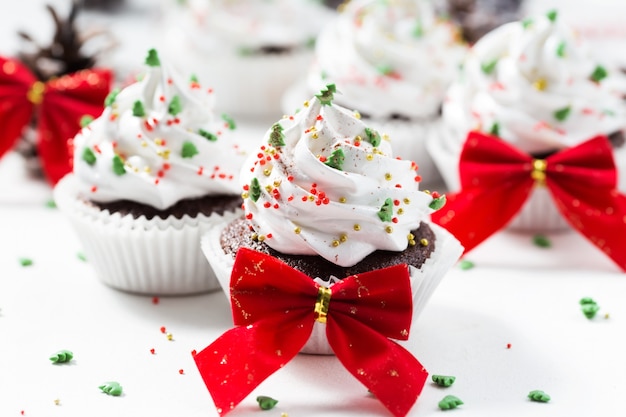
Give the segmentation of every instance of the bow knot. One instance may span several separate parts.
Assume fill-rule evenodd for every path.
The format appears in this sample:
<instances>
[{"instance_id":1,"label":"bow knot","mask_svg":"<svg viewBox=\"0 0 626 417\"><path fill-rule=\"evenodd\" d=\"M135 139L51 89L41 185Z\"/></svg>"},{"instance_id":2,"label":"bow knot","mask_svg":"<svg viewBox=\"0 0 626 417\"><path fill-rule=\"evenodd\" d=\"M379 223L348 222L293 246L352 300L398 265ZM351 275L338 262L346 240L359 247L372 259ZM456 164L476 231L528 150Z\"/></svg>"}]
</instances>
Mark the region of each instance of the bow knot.
<instances>
[{"instance_id":1,"label":"bow knot","mask_svg":"<svg viewBox=\"0 0 626 417\"><path fill-rule=\"evenodd\" d=\"M50 182L54 184L71 170L72 154L68 143L80 129L80 119L86 115L97 117L102 113L104 100L109 91L113 76L112 71L99 69L83 70L44 82L38 80L20 61L0 57L0 125L4 131L0 142L0 157L12 147L20 137L24 128L30 123L37 121L37 153L41 161L42 168Z\"/></svg>"},{"instance_id":2,"label":"bow knot","mask_svg":"<svg viewBox=\"0 0 626 417\"><path fill-rule=\"evenodd\" d=\"M229 412L264 380L291 360L304 346L312 333L315 321L325 323L325 330L329 345L346 369L363 384L396 416L404 416L416 401L425 383L428 374L419 362L405 349L390 339L407 340L412 317L412 297L408 266L404 264L352 276L339 281L330 288L313 283L313 279L268 255L243 248L238 251L231 277L231 305L235 327L224 334L195 356L196 364L220 415Z\"/></svg>"},{"instance_id":3,"label":"bow knot","mask_svg":"<svg viewBox=\"0 0 626 417\"><path fill-rule=\"evenodd\" d=\"M460 157L459 170L462 187L460 193L448 194L445 208L432 214L433 221L443 226L459 239L467 252L505 226L520 210L528 198L535 184L546 187L553 199L558 210L571 226L604 252L622 269L626 271L626 248L623 244L623 238L626 234L626 197L616 190L617 176L611 145L607 137L599 136L575 146L553 154L545 159L534 159L501 139L478 132L470 132Z\"/></svg>"}]
</instances>

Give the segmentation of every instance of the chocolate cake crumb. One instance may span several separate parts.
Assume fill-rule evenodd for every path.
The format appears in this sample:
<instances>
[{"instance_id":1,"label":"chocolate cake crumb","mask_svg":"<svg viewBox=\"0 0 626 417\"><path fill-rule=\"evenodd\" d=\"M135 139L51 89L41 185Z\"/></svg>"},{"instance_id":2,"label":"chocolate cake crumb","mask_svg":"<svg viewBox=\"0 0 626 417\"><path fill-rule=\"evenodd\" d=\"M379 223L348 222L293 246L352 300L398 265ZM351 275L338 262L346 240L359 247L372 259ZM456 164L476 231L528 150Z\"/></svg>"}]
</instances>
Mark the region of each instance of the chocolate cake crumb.
<instances>
[{"instance_id":1,"label":"chocolate cake crumb","mask_svg":"<svg viewBox=\"0 0 626 417\"><path fill-rule=\"evenodd\" d=\"M173 216L178 219L182 218L185 214L191 217L195 217L200 213L208 216L214 213L221 214L230 211L234 211L241 206L242 202L241 196L223 195L208 196L192 199L186 199L182 200L165 210L160 210L148 205L127 200L122 200L104 203L102 202L88 201L88 204L92 205L102 210L106 210L112 213L119 213L123 216L130 215L135 219L144 216L149 220L155 217L163 219Z\"/></svg>"},{"instance_id":2,"label":"chocolate cake crumb","mask_svg":"<svg viewBox=\"0 0 626 417\"><path fill-rule=\"evenodd\" d=\"M342 279L352 275L366 272L405 263L419 268L430 256L436 246L436 236L428 224L421 222L419 228L411 232L415 235L415 241L419 243L421 239L426 239L429 243L425 246L417 244L401 252L377 250L355 265L350 267L342 267L332 263L319 256L309 255L291 255L281 253L273 249L266 244L252 238L253 232L248 221L243 216L231 222L222 233L220 241L223 250L234 257L239 247L246 247L272 256L280 260L311 277L319 277L325 280L332 276Z\"/></svg>"}]
</instances>

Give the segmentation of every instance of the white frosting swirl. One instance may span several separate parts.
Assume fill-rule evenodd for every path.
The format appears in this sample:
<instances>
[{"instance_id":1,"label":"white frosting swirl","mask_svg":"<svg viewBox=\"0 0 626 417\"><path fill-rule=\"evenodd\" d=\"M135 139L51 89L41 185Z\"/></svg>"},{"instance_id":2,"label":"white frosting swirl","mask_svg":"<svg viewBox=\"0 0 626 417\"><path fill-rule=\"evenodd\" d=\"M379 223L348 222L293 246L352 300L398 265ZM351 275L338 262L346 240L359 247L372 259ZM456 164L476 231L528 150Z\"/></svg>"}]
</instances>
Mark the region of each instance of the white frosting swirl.
<instances>
[{"instance_id":1,"label":"white frosting swirl","mask_svg":"<svg viewBox=\"0 0 626 417\"><path fill-rule=\"evenodd\" d=\"M467 48L461 42L458 30L449 22L436 18L431 4L424 0L355 0L350 3L339 17L320 34L316 46L316 62L309 74L307 81L310 91L319 91L325 84L334 83L340 87L344 95L338 99L345 107L356 108L373 118L386 118L396 115L417 119L431 118L438 114L446 89L455 78Z\"/></svg>"},{"instance_id":2,"label":"white frosting swirl","mask_svg":"<svg viewBox=\"0 0 626 417\"><path fill-rule=\"evenodd\" d=\"M263 47L300 48L311 45L328 18L332 17L332 12L326 8L317 0L189 0L186 5L188 9L185 29L189 35L189 41L202 49L213 49L226 53L230 52L236 54L254 51Z\"/></svg>"},{"instance_id":3,"label":"white frosting swirl","mask_svg":"<svg viewBox=\"0 0 626 417\"><path fill-rule=\"evenodd\" d=\"M375 250L401 251L406 249L411 239L408 234L429 218L432 196L419 190L419 179L414 162L392 158L389 141L366 127L351 111L333 104L324 105L314 97L298 114L281 119L267 133L263 145L257 155L251 156L242 171L241 178L244 188L244 210L260 239L280 253L318 255L340 266L353 266ZM389 215L380 214L381 210Z\"/></svg>"},{"instance_id":4,"label":"white frosting swirl","mask_svg":"<svg viewBox=\"0 0 626 417\"><path fill-rule=\"evenodd\" d=\"M464 141L468 131L477 129L495 134L524 151L531 153L549 152L578 144L599 134L611 134L624 128L626 109L619 90L623 90L623 77L618 71L602 65L594 58L583 41L559 19L554 10L544 16L507 24L491 32L479 40L467 57L462 78L450 88L444 107L444 120L454 133L449 136L449 148L458 149Z\"/></svg>"},{"instance_id":5,"label":"white frosting swirl","mask_svg":"<svg viewBox=\"0 0 626 417\"><path fill-rule=\"evenodd\" d=\"M213 91L202 86L195 80L182 80L165 62L148 68L142 80L126 87L110 101L100 117L89 124L74 138L74 173L79 178L82 194L95 201L129 200L153 206L158 209L165 209L183 199L222 194L235 195L239 193L239 172L246 155L232 136L231 130L234 126L228 117L221 118L213 113Z\"/></svg>"}]
</instances>

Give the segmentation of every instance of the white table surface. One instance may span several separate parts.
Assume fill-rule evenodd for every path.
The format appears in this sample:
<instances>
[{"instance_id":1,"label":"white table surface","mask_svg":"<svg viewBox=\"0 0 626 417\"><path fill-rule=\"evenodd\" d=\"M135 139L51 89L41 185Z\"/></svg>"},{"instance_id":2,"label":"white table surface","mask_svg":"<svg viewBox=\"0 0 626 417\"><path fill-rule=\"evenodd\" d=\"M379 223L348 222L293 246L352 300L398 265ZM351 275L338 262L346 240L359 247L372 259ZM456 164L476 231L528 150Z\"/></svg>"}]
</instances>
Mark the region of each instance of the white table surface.
<instances>
[{"instance_id":1,"label":"white table surface","mask_svg":"<svg viewBox=\"0 0 626 417\"><path fill-rule=\"evenodd\" d=\"M217 415L189 352L202 349L232 325L227 300L221 292L188 297L161 297L156 305L151 297L126 294L102 285L88 263L76 257L82 247L60 211L46 206L52 194L46 184L26 178L21 158L12 152L0 160L0 416L59 417L109 416L196 417ZM440 416L437 402L447 394L457 395L465 404L447 414L471 417L508 416L554 417L611 416L624 415L621 397L626 390L626 301L626 275L574 231L549 236L553 246L548 249L533 246L530 235L503 232L492 237L468 256L477 266L467 272L457 267L449 272L414 326L406 346L431 373L457 376L456 384L444 390L428 382L410 417ZM230 416L278 416L285 412L290 417L325 416L386 416L390 414L332 357L298 355L292 362L263 382ZM22 2L0 1L0 42L0 53L15 46L11 39L15 27L45 29L47 17L35 16L37 0ZM578 302L581 297L593 297L602 307L596 319L590 321L582 315ZM53 366L47 357L61 349L73 350L75 358L70 364ZM121 398L102 394L97 386L106 381L119 381L125 389ZM268 395L280 400L276 409L264 412L256 407L255 395ZM533 389L545 390L553 399L547 404L530 402L525 396ZM33 266L21 267L19 258L32 258ZM170 342L160 329L163 325L174 337Z\"/></svg>"}]
</instances>

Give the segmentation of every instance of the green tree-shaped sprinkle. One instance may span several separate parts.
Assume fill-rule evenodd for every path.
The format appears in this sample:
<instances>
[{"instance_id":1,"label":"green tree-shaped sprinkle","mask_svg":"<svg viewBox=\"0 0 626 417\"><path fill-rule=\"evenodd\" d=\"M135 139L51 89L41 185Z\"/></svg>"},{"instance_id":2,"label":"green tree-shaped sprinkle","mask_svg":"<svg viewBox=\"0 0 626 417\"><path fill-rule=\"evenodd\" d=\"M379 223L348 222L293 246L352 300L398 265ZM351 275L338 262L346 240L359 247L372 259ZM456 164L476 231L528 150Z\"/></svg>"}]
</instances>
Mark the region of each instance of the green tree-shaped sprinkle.
<instances>
[{"instance_id":1,"label":"green tree-shaped sprinkle","mask_svg":"<svg viewBox=\"0 0 626 417\"><path fill-rule=\"evenodd\" d=\"M191 74L189 81L192 83L199 83L199 80L196 74Z\"/></svg>"},{"instance_id":2,"label":"green tree-shaped sprinkle","mask_svg":"<svg viewBox=\"0 0 626 417\"><path fill-rule=\"evenodd\" d=\"M524 29L526 29L530 27L534 23L533 19L529 18L525 18L521 23Z\"/></svg>"},{"instance_id":3,"label":"green tree-shaped sprinkle","mask_svg":"<svg viewBox=\"0 0 626 417\"><path fill-rule=\"evenodd\" d=\"M315 97L319 100L322 105L331 105L334 98L334 93L336 93L336 88L335 84L328 84L325 88L321 90L319 94L315 95Z\"/></svg>"},{"instance_id":4,"label":"green tree-shaped sprinkle","mask_svg":"<svg viewBox=\"0 0 626 417\"><path fill-rule=\"evenodd\" d=\"M391 198L387 198L385 201L377 214L380 219L384 222L388 222L392 220L393 210L393 202Z\"/></svg>"},{"instance_id":5,"label":"green tree-shaped sprinkle","mask_svg":"<svg viewBox=\"0 0 626 417\"><path fill-rule=\"evenodd\" d=\"M117 382L113 381L109 382L107 382L99 386L100 390L108 395L115 396L119 396L121 395L123 390L121 385Z\"/></svg>"},{"instance_id":6,"label":"green tree-shaped sprinkle","mask_svg":"<svg viewBox=\"0 0 626 417\"><path fill-rule=\"evenodd\" d=\"M228 128L231 130L235 130L236 128L236 124L233 118L226 114L222 114L221 116L224 121L228 124Z\"/></svg>"},{"instance_id":7,"label":"green tree-shaped sprinkle","mask_svg":"<svg viewBox=\"0 0 626 417\"><path fill-rule=\"evenodd\" d=\"M96 162L96 156L92 149L87 147L83 150L81 157L88 165L93 166Z\"/></svg>"},{"instance_id":8,"label":"green tree-shaped sprinkle","mask_svg":"<svg viewBox=\"0 0 626 417\"><path fill-rule=\"evenodd\" d=\"M119 155L115 155L112 160L112 168L114 173L119 176L126 174L126 172L123 161Z\"/></svg>"},{"instance_id":9,"label":"green tree-shaped sprinkle","mask_svg":"<svg viewBox=\"0 0 626 417\"><path fill-rule=\"evenodd\" d=\"M83 115L80 120L79 123L82 129L83 128L87 126L94 120L93 116L89 115Z\"/></svg>"},{"instance_id":10,"label":"green tree-shaped sprinkle","mask_svg":"<svg viewBox=\"0 0 626 417\"><path fill-rule=\"evenodd\" d=\"M558 57L565 57L566 42L564 41L560 43L557 48L556 53Z\"/></svg>"},{"instance_id":11,"label":"green tree-shaped sprinkle","mask_svg":"<svg viewBox=\"0 0 626 417\"><path fill-rule=\"evenodd\" d=\"M170 102L168 106L168 113L173 116L175 116L179 114L182 110L182 106L179 95L175 95Z\"/></svg>"},{"instance_id":12,"label":"green tree-shaped sprinkle","mask_svg":"<svg viewBox=\"0 0 626 417\"><path fill-rule=\"evenodd\" d=\"M600 308L596 301L589 297L585 297L580 300L581 309L584 315L590 320L594 318Z\"/></svg>"},{"instance_id":13,"label":"green tree-shaped sprinkle","mask_svg":"<svg viewBox=\"0 0 626 417\"><path fill-rule=\"evenodd\" d=\"M368 142L371 143L375 148L379 145L381 141L381 137L379 133L375 130L368 127L365 130L366 137Z\"/></svg>"},{"instance_id":14,"label":"green tree-shaped sprinkle","mask_svg":"<svg viewBox=\"0 0 626 417\"><path fill-rule=\"evenodd\" d=\"M494 122L489 132L492 135L498 137L500 136L500 126L498 122Z\"/></svg>"},{"instance_id":15,"label":"green tree-shaped sprinkle","mask_svg":"<svg viewBox=\"0 0 626 417\"><path fill-rule=\"evenodd\" d=\"M569 106L556 110L553 114L554 118L559 121L565 121L569 116L571 112L571 106Z\"/></svg>"},{"instance_id":16,"label":"green tree-shaped sprinkle","mask_svg":"<svg viewBox=\"0 0 626 417\"><path fill-rule=\"evenodd\" d=\"M140 100L138 100L134 102L132 112L133 112L133 116L138 117L144 117L146 113L143 104Z\"/></svg>"},{"instance_id":17,"label":"green tree-shaped sprinkle","mask_svg":"<svg viewBox=\"0 0 626 417\"><path fill-rule=\"evenodd\" d=\"M534 390L529 392L528 397L529 398L533 401L540 402L547 402L551 399L549 395L544 392L540 390Z\"/></svg>"},{"instance_id":18,"label":"green tree-shaped sprinkle","mask_svg":"<svg viewBox=\"0 0 626 417\"><path fill-rule=\"evenodd\" d=\"M438 405L441 410L445 410L454 409L463 404L463 403L458 397L451 395L446 395L438 404Z\"/></svg>"},{"instance_id":19,"label":"green tree-shaped sprinkle","mask_svg":"<svg viewBox=\"0 0 626 417\"><path fill-rule=\"evenodd\" d=\"M492 74L496 67L498 62L498 59L493 59L493 60L482 63L481 66L482 71L487 75Z\"/></svg>"},{"instance_id":20,"label":"green tree-shaped sprinkle","mask_svg":"<svg viewBox=\"0 0 626 417\"><path fill-rule=\"evenodd\" d=\"M417 21L414 28L412 32L412 35L416 38L422 38L424 34L424 31L423 26L421 21Z\"/></svg>"},{"instance_id":21,"label":"green tree-shaped sprinkle","mask_svg":"<svg viewBox=\"0 0 626 417\"><path fill-rule=\"evenodd\" d=\"M558 16L558 11L556 10L550 10L546 15L548 19L552 22L555 22Z\"/></svg>"},{"instance_id":22,"label":"green tree-shaped sprinkle","mask_svg":"<svg viewBox=\"0 0 626 417\"><path fill-rule=\"evenodd\" d=\"M269 410L275 407L278 402L279 401L275 399L267 396L257 396L256 400L258 403L259 407L263 410Z\"/></svg>"},{"instance_id":23,"label":"green tree-shaped sprinkle","mask_svg":"<svg viewBox=\"0 0 626 417\"><path fill-rule=\"evenodd\" d=\"M254 202L257 202L260 197L261 193L261 187L259 182L257 178L256 177L252 179L249 189L249 195L250 199Z\"/></svg>"},{"instance_id":24,"label":"green tree-shaped sprinkle","mask_svg":"<svg viewBox=\"0 0 626 417\"><path fill-rule=\"evenodd\" d=\"M183 144L181 152L181 156L184 158L190 158L199 153L196 146L191 142L187 141L183 143Z\"/></svg>"},{"instance_id":25,"label":"green tree-shaped sprinkle","mask_svg":"<svg viewBox=\"0 0 626 417\"><path fill-rule=\"evenodd\" d=\"M210 141L214 141L213 142L218 140L218 137L214 134L208 131L201 128L198 130L198 134L202 136Z\"/></svg>"},{"instance_id":26,"label":"green tree-shaped sprinkle","mask_svg":"<svg viewBox=\"0 0 626 417\"><path fill-rule=\"evenodd\" d=\"M149 66L154 67L160 66L160 60L157 52L154 48L149 50L147 56L145 60L145 64Z\"/></svg>"},{"instance_id":27,"label":"green tree-shaped sprinkle","mask_svg":"<svg viewBox=\"0 0 626 417\"><path fill-rule=\"evenodd\" d=\"M449 387L454 383L456 378L454 376L436 375L432 375L432 381L438 385L438 386L445 387Z\"/></svg>"},{"instance_id":28,"label":"green tree-shaped sprinkle","mask_svg":"<svg viewBox=\"0 0 626 417\"><path fill-rule=\"evenodd\" d=\"M331 154L325 163L326 165L330 167L338 170L342 170L343 164L345 159L345 155L342 149L340 148L336 148L338 149L333 150Z\"/></svg>"},{"instance_id":29,"label":"green tree-shaped sprinkle","mask_svg":"<svg viewBox=\"0 0 626 417\"><path fill-rule=\"evenodd\" d=\"M279 123L272 124L271 130L268 141L269 144L274 147L280 147L285 145L284 139L283 128Z\"/></svg>"},{"instance_id":30,"label":"green tree-shaped sprinkle","mask_svg":"<svg viewBox=\"0 0 626 417\"><path fill-rule=\"evenodd\" d=\"M120 92L120 90L119 88L115 88L109 93L105 99L104 104L106 107L110 107L115 101L117 96Z\"/></svg>"},{"instance_id":31,"label":"green tree-shaped sprinkle","mask_svg":"<svg viewBox=\"0 0 626 417\"><path fill-rule=\"evenodd\" d=\"M52 363L66 363L72 360L73 358L73 354L71 351L67 350L60 350L54 354L49 357L50 361L52 361Z\"/></svg>"},{"instance_id":32,"label":"green tree-shaped sprinkle","mask_svg":"<svg viewBox=\"0 0 626 417\"><path fill-rule=\"evenodd\" d=\"M435 198L430 202L429 207L434 210L438 210L442 208L445 205L446 201L446 197L447 196L443 195L442 196Z\"/></svg>"},{"instance_id":33,"label":"green tree-shaped sprinkle","mask_svg":"<svg viewBox=\"0 0 626 417\"><path fill-rule=\"evenodd\" d=\"M599 65L597 66L596 66L594 70L590 76L590 79L595 82L599 82L608 76L608 72L607 71L603 66Z\"/></svg>"}]
</instances>

